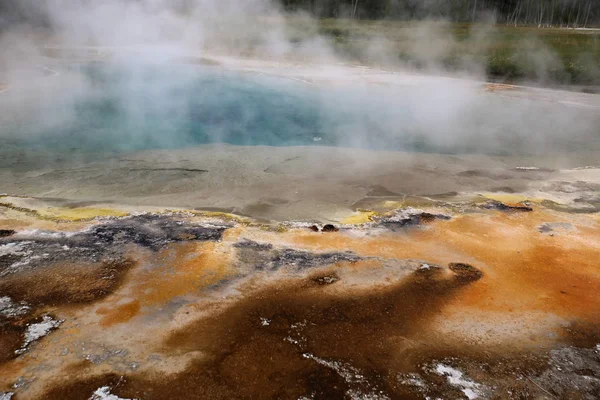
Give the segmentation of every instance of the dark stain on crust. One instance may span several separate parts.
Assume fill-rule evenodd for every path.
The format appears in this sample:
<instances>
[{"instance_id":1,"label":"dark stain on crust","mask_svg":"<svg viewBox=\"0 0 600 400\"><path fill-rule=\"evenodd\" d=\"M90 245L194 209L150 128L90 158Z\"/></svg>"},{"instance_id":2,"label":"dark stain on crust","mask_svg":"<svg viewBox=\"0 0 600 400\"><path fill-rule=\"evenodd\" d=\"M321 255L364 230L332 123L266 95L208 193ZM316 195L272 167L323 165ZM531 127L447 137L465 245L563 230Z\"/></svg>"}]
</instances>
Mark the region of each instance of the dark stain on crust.
<instances>
[{"instance_id":1,"label":"dark stain on crust","mask_svg":"<svg viewBox=\"0 0 600 400\"><path fill-rule=\"evenodd\" d=\"M205 357L191 363L185 371L169 376L154 375L132 376L114 393L125 398L164 399L170 398L209 399L297 399L303 396L316 399L344 399L353 393L360 398L376 395L387 396L378 398L418 398L418 392L398 383L397 374L418 371L423 362L440 355L439 350L422 342L421 334L446 301L471 282L450 277L440 267L427 274L415 274L391 287L368 290L341 297L322 292L329 284L324 277L339 278L330 274L318 275L259 291L217 314L198 321L174 333L165 344L165 352L177 355L199 350ZM80 397L89 396L89 389L107 384L96 380L92 386L83 382L55 387L44 398L48 399L69 398L81 387Z\"/></svg>"},{"instance_id":2,"label":"dark stain on crust","mask_svg":"<svg viewBox=\"0 0 600 400\"><path fill-rule=\"evenodd\" d=\"M97 205L102 204L114 204L115 202L111 200L93 201L74 201L64 198L42 197L32 197L33 199L40 200L47 204L51 204L66 207L72 209L83 207L88 207Z\"/></svg>"},{"instance_id":3,"label":"dark stain on crust","mask_svg":"<svg viewBox=\"0 0 600 400\"><path fill-rule=\"evenodd\" d=\"M206 173L210 171L202 169L186 168L131 168L130 171L141 171L162 172L187 172Z\"/></svg>"},{"instance_id":4,"label":"dark stain on crust","mask_svg":"<svg viewBox=\"0 0 600 400\"><path fill-rule=\"evenodd\" d=\"M589 207L575 207L554 202L550 200L544 200L540 202L540 205L546 208L562 212L576 214L590 214L595 213L600 211L600 205L594 206L593 204L587 203Z\"/></svg>"},{"instance_id":5,"label":"dark stain on crust","mask_svg":"<svg viewBox=\"0 0 600 400\"><path fill-rule=\"evenodd\" d=\"M70 235L56 233L52 235L38 234L0 239L0 245L7 244L18 246L18 251L0 256L0 278L18 272L30 270L50 265L70 263L75 264L102 263L107 259L122 259L126 245L133 244L156 251L171 243L190 240L203 240L216 241L222 239L222 234L226 227L200 226L182 222L168 216L154 215L142 215L110 221L96 226L89 230Z\"/></svg>"},{"instance_id":6,"label":"dark stain on crust","mask_svg":"<svg viewBox=\"0 0 600 400\"><path fill-rule=\"evenodd\" d=\"M368 197L394 197L401 196L401 194L391 191L385 187L380 185L375 185L373 186L372 186L370 191L365 195Z\"/></svg>"},{"instance_id":7,"label":"dark stain on crust","mask_svg":"<svg viewBox=\"0 0 600 400\"><path fill-rule=\"evenodd\" d=\"M518 192L513 188L508 186L505 186L501 187L495 187L489 190L492 192L499 192L510 193L514 193Z\"/></svg>"},{"instance_id":8,"label":"dark stain on crust","mask_svg":"<svg viewBox=\"0 0 600 400\"><path fill-rule=\"evenodd\" d=\"M510 174L496 172L491 170L468 170L457 173L456 175L462 177L485 178L497 180L507 180L513 178Z\"/></svg>"},{"instance_id":9,"label":"dark stain on crust","mask_svg":"<svg viewBox=\"0 0 600 400\"><path fill-rule=\"evenodd\" d=\"M23 343L24 333L26 329L26 324L22 321L10 321L2 320L0 323L0 364L11 360L17 357L16 351L22 347Z\"/></svg>"},{"instance_id":10,"label":"dark stain on crust","mask_svg":"<svg viewBox=\"0 0 600 400\"><path fill-rule=\"evenodd\" d=\"M110 374L100 376L92 377L84 381L79 381L58 390L51 390L44 398L55 399L90 399L95 391L99 388L106 386L110 388L111 395L119 392L120 387L127 384L127 380L122 375Z\"/></svg>"},{"instance_id":11,"label":"dark stain on crust","mask_svg":"<svg viewBox=\"0 0 600 400\"><path fill-rule=\"evenodd\" d=\"M39 322L35 318L45 307L52 306L90 303L101 299L113 292L123 283L125 275L134 264L132 260L123 259L91 264L59 264L31 270L21 273L8 275L0 279L0 293L14 303L28 305L25 313L12 316L0 316L0 364L18 357L17 350L21 349L28 324Z\"/></svg>"},{"instance_id":12,"label":"dark stain on crust","mask_svg":"<svg viewBox=\"0 0 600 400\"><path fill-rule=\"evenodd\" d=\"M247 249L251 249L259 251L266 251L271 250L273 249L273 245L269 243L259 243L251 240L245 239L243 239L243 240L234 244L233 247Z\"/></svg>"},{"instance_id":13,"label":"dark stain on crust","mask_svg":"<svg viewBox=\"0 0 600 400\"><path fill-rule=\"evenodd\" d=\"M30 305L25 302L17 302L9 298L6 303L7 295L1 288L0 291L4 295L0 310L0 364L17 358L20 354L24 353L31 344L38 340L36 339L26 344L25 338L29 325L42 323L46 317L58 324L62 322L50 315L37 313ZM49 328L49 331L56 329L58 325Z\"/></svg>"},{"instance_id":14,"label":"dark stain on crust","mask_svg":"<svg viewBox=\"0 0 600 400\"><path fill-rule=\"evenodd\" d=\"M301 279L259 290L225 309L174 332L164 345L164 353L176 355L199 351L203 356L191 362L184 371L170 375L157 373L131 374L125 378L103 375L56 385L43 395L44 399L72 399L89 398L98 387L108 386L112 394L125 398L156 399L300 399L337 399L360 398L379 399L465 398L461 388L450 384L447 377L435 372L435 365L441 363L455 367L465 374L464 379L473 378L478 388L494 398L540 398L544 397L594 399L599 392L595 380L600 372L600 360L597 350L566 347L559 351L510 354L489 351L486 347L457 345L437 336L428 336L430 325L444 305L465 287L482 276L475 267L463 263L454 263L449 267L453 273L449 275L446 268L430 264L430 268L419 269L406 279L390 286L350 292L345 295L329 291L330 285L324 278L333 277L337 286L344 279L330 272L320 272ZM586 344L599 339L596 330L581 325L581 332L586 332ZM569 342L574 332L566 332L565 341Z\"/></svg>"},{"instance_id":15,"label":"dark stain on crust","mask_svg":"<svg viewBox=\"0 0 600 400\"><path fill-rule=\"evenodd\" d=\"M95 227L90 233L94 240L98 240L104 245L123 245L131 243L154 250L158 250L168 243L176 242L186 240L220 240L225 227L205 227L182 222L175 219L163 216L153 215L143 215L134 217L122 219L103 225Z\"/></svg>"},{"instance_id":16,"label":"dark stain on crust","mask_svg":"<svg viewBox=\"0 0 600 400\"><path fill-rule=\"evenodd\" d=\"M580 321L575 321L562 328L562 332L563 340L573 346L586 348L595 347L597 348L598 353L600 356L600 347L596 347L596 346L600 345L600 324L594 324L592 325L584 323Z\"/></svg>"},{"instance_id":17,"label":"dark stain on crust","mask_svg":"<svg viewBox=\"0 0 600 400\"><path fill-rule=\"evenodd\" d=\"M90 303L104 298L121 286L128 272L136 263L125 255L127 245L134 244L155 251L170 243L188 240L220 240L225 227L208 227L185 224L169 217L152 215L143 215L110 221L85 231L69 235L57 233L49 234L33 234L29 236L12 236L1 238L0 243L12 246L13 252L0 256L0 297L8 297L12 303L25 303L28 308L27 315L17 318L0 315L0 363L13 359L17 356L15 352L22 344L27 325L45 307Z\"/></svg>"},{"instance_id":18,"label":"dark stain on crust","mask_svg":"<svg viewBox=\"0 0 600 400\"><path fill-rule=\"evenodd\" d=\"M13 264L18 262L23 258L22 255L16 254L6 254L0 256L0 273L5 270L9 268Z\"/></svg>"},{"instance_id":19,"label":"dark stain on crust","mask_svg":"<svg viewBox=\"0 0 600 400\"><path fill-rule=\"evenodd\" d=\"M300 156L296 156L294 157L288 158L278 163L271 165L265 169L264 168L263 172L268 173L278 173L282 172L279 169L282 165L291 161L297 160L303 158Z\"/></svg>"},{"instance_id":20,"label":"dark stain on crust","mask_svg":"<svg viewBox=\"0 0 600 400\"><path fill-rule=\"evenodd\" d=\"M265 265L261 265L259 269L277 270L286 267L290 267L297 270L301 270L343 262L355 263L363 258L352 252L339 252L317 253L292 249L285 249L276 253L275 257Z\"/></svg>"},{"instance_id":21,"label":"dark stain on crust","mask_svg":"<svg viewBox=\"0 0 600 400\"><path fill-rule=\"evenodd\" d=\"M342 262L354 263L364 258L352 252L331 252L319 253L288 248L281 249L275 248L271 243L260 243L244 239L232 245L238 249L238 262L241 269L247 273L254 270L265 271L276 271L281 269L285 269L298 272Z\"/></svg>"},{"instance_id":22,"label":"dark stain on crust","mask_svg":"<svg viewBox=\"0 0 600 400\"><path fill-rule=\"evenodd\" d=\"M128 259L118 259L116 260L106 260L98 263L84 264L59 263L6 276L0 279L0 292L16 301L24 301L35 307L52 306L64 304L74 304L89 303L104 298L121 285L127 272L135 265L135 261Z\"/></svg>"}]
</instances>

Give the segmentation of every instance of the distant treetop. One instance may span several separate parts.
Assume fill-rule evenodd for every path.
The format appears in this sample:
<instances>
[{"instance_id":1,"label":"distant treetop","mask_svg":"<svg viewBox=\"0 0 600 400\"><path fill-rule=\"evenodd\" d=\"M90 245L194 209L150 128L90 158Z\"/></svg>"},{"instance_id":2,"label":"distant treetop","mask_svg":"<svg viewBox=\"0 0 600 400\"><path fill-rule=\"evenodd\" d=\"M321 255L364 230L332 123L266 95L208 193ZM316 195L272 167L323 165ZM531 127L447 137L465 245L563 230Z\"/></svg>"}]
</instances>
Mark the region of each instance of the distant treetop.
<instances>
[{"instance_id":1,"label":"distant treetop","mask_svg":"<svg viewBox=\"0 0 600 400\"><path fill-rule=\"evenodd\" d=\"M600 0L595 0L278 0L286 10L303 10L319 17L342 17L366 19L379 19L386 18L406 20L411 20L429 18L443 18L457 22L494 21L498 23L521 25L578 27L598 26L600 22Z\"/></svg>"}]
</instances>

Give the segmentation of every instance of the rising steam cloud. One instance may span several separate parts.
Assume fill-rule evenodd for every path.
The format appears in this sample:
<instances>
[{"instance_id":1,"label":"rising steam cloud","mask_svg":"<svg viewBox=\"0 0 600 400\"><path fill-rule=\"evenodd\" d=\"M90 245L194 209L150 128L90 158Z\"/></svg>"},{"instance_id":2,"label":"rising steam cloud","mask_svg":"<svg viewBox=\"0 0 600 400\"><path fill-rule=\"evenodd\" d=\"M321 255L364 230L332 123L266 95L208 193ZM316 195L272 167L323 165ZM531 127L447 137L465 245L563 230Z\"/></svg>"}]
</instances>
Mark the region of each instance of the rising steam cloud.
<instances>
[{"instance_id":1,"label":"rising steam cloud","mask_svg":"<svg viewBox=\"0 0 600 400\"><path fill-rule=\"evenodd\" d=\"M485 151L503 154L522 151L539 154L588 143L600 121L596 110L566 104L550 99L509 99L485 94L478 82L459 79L427 79L415 75L411 65L400 63L385 31L360 50L361 58L395 73L401 83L392 87L374 86L350 70L333 66L350 61L337 53L326 38L319 35L315 21L303 14L286 15L278 5L268 0L152 0L136 1L114 0L89 1L47 0L20 0L4 23L0 39L2 55L0 79L9 89L0 95L0 104L5 112L0 121L0 138L10 141L71 141L67 147L88 143L100 149L123 150L153 147L174 147L200 143L228 141L237 144L307 144L303 135L317 140L326 137L322 144L378 148L412 148L436 151ZM449 34L450 26L439 21L417 25L408 50L429 74L448 75L441 61L457 44ZM318 77L311 86L281 77L223 71L214 61L220 57L238 57L283 62L281 69L301 65L304 73ZM483 79L481 62L464 58L459 78ZM493 25L477 26L468 45L480 46L492 39ZM557 61L550 49L531 55L531 63L542 71ZM327 83L333 80L354 82L333 86Z\"/></svg>"}]
</instances>

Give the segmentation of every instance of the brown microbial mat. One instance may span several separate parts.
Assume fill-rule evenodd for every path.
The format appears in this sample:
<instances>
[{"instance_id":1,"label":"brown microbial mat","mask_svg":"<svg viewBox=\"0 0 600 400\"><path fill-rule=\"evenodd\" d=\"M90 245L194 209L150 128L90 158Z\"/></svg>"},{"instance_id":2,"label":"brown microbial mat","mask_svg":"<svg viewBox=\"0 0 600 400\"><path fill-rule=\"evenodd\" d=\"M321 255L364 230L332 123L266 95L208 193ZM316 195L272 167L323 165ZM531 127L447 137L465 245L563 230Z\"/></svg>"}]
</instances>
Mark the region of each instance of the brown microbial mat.
<instances>
[{"instance_id":1,"label":"brown microbial mat","mask_svg":"<svg viewBox=\"0 0 600 400\"><path fill-rule=\"evenodd\" d=\"M600 221L597 213L570 212L540 201L511 202L492 197L449 203L444 199L389 200L398 194L376 189L362 203L371 206L331 223L299 222L265 222L224 213L165 209L142 210L112 205L94 209L85 204L61 208L52 202L23 198L4 198L0 220L0 399L487 399L599 399L600 395Z\"/></svg>"}]
</instances>

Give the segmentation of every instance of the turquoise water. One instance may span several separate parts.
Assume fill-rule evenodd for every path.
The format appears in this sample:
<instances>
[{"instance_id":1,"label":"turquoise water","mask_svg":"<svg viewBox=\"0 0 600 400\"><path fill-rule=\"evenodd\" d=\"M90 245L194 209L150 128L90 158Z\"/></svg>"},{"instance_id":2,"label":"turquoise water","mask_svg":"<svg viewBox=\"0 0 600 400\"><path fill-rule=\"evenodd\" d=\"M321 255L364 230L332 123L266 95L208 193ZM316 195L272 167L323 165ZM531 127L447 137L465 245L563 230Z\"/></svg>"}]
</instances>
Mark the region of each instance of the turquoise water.
<instances>
[{"instance_id":1,"label":"turquoise water","mask_svg":"<svg viewBox=\"0 0 600 400\"><path fill-rule=\"evenodd\" d=\"M2 117L0 139L15 145L59 150L120 151L160 148L176 148L212 143L282 146L308 145L356 147L391 150L415 150L431 152L485 152L499 154L548 151L548 145L564 146L565 130L570 129L569 141L580 136L587 137L588 124L580 124L589 117L548 104L523 100L508 100L497 97L462 93L458 87L440 89L435 85L411 87L309 85L288 79L256 73L246 74L217 68L180 65L155 65L128 63L126 68L117 64L69 65L59 70L60 76L45 81L48 87Z\"/></svg>"},{"instance_id":2,"label":"turquoise water","mask_svg":"<svg viewBox=\"0 0 600 400\"><path fill-rule=\"evenodd\" d=\"M311 144L315 137L324 135L324 126L327 122L310 92L287 82L277 81L273 78L255 77L251 80L237 74L214 70L178 67L169 69L162 66L156 68L148 67L129 73L96 69L90 71L91 81L100 85L102 89L98 97L77 105L77 123L68 128L71 136L83 131L87 140L92 139L96 146L118 146L124 149L179 147L191 145L221 142L238 145L290 145Z\"/></svg>"},{"instance_id":3,"label":"turquoise water","mask_svg":"<svg viewBox=\"0 0 600 400\"><path fill-rule=\"evenodd\" d=\"M357 104L341 104L334 99L344 98L343 92L328 93L291 80L255 74L249 75L215 69L180 66L147 66L122 68L103 65L82 67L62 73L79 73L84 77L84 87L40 104L26 120L15 120L12 124L4 125L3 129L16 131L11 137L22 144L66 149L123 150L162 148L172 148L211 143L227 143L237 145L262 145L281 146L304 145L335 145L343 141L339 133L344 126L357 124L358 119L364 120L364 116L356 115Z\"/></svg>"}]
</instances>

